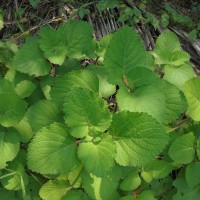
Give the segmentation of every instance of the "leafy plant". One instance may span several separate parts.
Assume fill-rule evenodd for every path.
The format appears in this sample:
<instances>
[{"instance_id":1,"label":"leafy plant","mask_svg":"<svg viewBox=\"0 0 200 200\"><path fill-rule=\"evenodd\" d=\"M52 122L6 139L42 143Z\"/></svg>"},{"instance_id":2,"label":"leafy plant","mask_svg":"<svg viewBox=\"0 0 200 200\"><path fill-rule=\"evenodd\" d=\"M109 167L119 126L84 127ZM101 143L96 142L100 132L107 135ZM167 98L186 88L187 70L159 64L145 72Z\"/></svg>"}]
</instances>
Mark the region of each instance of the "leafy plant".
<instances>
[{"instance_id":1,"label":"leafy plant","mask_svg":"<svg viewBox=\"0 0 200 200\"><path fill-rule=\"evenodd\" d=\"M146 51L139 37L133 29L126 26L99 41L93 40L91 24L80 21L73 21L62 25L56 30L50 27L42 28L36 36L28 38L18 51L13 51L3 61L8 70L5 76L0 79L0 154L0 180L1 184L0 197L4 199L42 199L46 200L93 199L101 200L112 199L191 199L199 197L199 175L200 143L199 135L200 107L199 92L200 78L195 76L189 63L189 55L182 51L177 37L171 31L166 31L157 39L156 46L153 52ZM85 58L91 62L87 66L83 65Z\"/></svg>"}]
</instances>

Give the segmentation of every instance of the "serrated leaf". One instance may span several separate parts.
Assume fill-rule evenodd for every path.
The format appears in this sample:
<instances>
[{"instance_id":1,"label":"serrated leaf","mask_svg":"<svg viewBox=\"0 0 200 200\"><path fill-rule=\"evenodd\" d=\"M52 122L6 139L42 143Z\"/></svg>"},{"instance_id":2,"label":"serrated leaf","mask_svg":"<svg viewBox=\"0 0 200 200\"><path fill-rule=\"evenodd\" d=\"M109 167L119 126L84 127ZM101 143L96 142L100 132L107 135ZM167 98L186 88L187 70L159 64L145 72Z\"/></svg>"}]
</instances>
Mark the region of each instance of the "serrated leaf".
<instances>
[{"instance_id":1,"label":"serrated leaf","mask_svg":"<svg viewBox=\"0 0 200 200\"><path fill-rule=\"evenodd\" d=\"M123 166L140 166L152 160L161 152L167 144L169 140L169 138L161 124L160 124L154 119L152 117L145 113L121 112L114 114L112 122L108 132L112 135L115 140L117 147L117 151L116 162Z\"/></svg>"},{"instance_id":2,"label":"serrated leaf","mask_svg":"<svg viewBox=\"0 0 200 200\"><path fill-rule=\"evenodd\" d=\"M104 60L104 64L109 74L108 79L109 82L115 84L119 84L121 83L123 79L123 75L127 75L133 68L138 67L145 67L146 65L146 53L143 45L138 35L134 32L132 28L125 26L115 33L112 38L106 51Z\"/></svg>"},{"instance_id":3,"label":"serrated leaf","mask_svg":"<svg viewBox=\"0 0 200 200\"><path fill-rule=\"evenodd\" d=\"M1 95L0 104L0 124L5 127L8 127L16 125L23 117L25 113L27 105L28 104L17 95L18 94L12 93L3 93L3 95Z\"/></svg>"},{"instance_id":4,"label":"serrated leaf","mask_svg":"<svg viewBox=\"0 0 200 200\"><path fill-rule=\"evenodd\" d=\"M55 174L68 172L74 167L78 164L77 156L76 154L77 148L76 141L71 137L68 128L61 124L54 123L48 128L44 128L39 131L35 136L32 141L29 145L28 150L28 167L33 171L44 174Z\"/></svg>"},{"instance_id":5,"label":"serrated leaf","mask_svg":"<svg viewBox=\"0 0 200 200\"><path fill-rule=\"evenodd\" d=\"M191 163L187 166L185 174L186 178L186 180L188 184L190 187L194 187L200 183L200 163L198 162L193 162Z\"/></svg>"},{"instance_id":6,"label":"serrated leaf","mask_svg":"<svg viewBox=\"0 0 200 200\"><path fill-rule=\"evenodd\" d=\"M61 200L64 195L68 193L67 192L71 189L69 184L66 181L62 180L50 180L42 186L39 193L41 198L45 200Z\"/></svg>"},{"instance_id":7,"label":"serrated leaf","mask_svg":"<svg viewBox=\"0 0 200 200\"><path fill-rule=\"evenodd\" d=\"M73 71L69 73L64 75L57 78L53 87L50 93L52 100L53 101L59 104L63 104L66 94L70 91L72 87L79 87L86 88L90 90L98 93L99 89L99 82L97 76L91 72L86 70L81 70L79 71Z\"/></svg>"},{"instance_id":8,"label":"serrated leaf","mask_svg":"<svg viewBox=\"0 0 200 200\"><path fill-rule=\"evenodd\" d=\"M62 114L58 107L52 102L48 100L41 100L29 107L28 111L27 112L27 117L33 131L36 132L41 129L41 128L46 127L55 122L62 122Z\"/></svg>"},{"instance_id":9,"label":"serrated leaf","mask_svg":"<svg viewBox=\"0 0 200 200\"><path fill-rule=\"evenodd\" d=\"M171 145L168 152L171 159L175 161L177 163L182 164L186 164L190 163L194 159L195 151L195 137L193 133L189 133L187 134L186 134L177 138Z\"/></svg>"},{"instance_id":10,"label":"serrated leaf","mask_svg":"<svg viewBox=\"0 0 200 200\"><path fill-rule=\"evenodd\" d=\"M85 169L89 172L97 176L99 176L101 177L108 173L114 165L114 160L116 152L116 146L114 142L110 136L104 136L101 141L95 144L94 142L84 142L79 145L78 150L78 156L80 160L81 160L83 164Z\"/></svg>"},{"instance_id":11,"label":"serrated leaf","mask_svg":"<svg viewBox=\"0 0 200 200\"><path fill-rule=\"evenodd\" d=\"M66 47L67 51L67 56L71 58L76 58L78 59L82 58L85 54L88 55L92 55L94 51L95 48L92 40L92 36L93 30L91 24L87 23L83 21L72 21L61 25L58 29L57 32L58 36L60 39L62 44Z\"/></svg>"},{"instance_id":12,"label":"serrated leaf","mask_svg":"<svg viewBox=\"0 0 200 200\"><path fill-rule=\"evenodd\" d=\"M188 109L186 113L189 117L190 117L195 121L200 121L200 77L196 77L187 81L184 86L184 93L187 100L188 105Z\"/></svg>"},{"instance_id":13,"label":"serrated leaf","mask_svg":"<svg viewBox=\"0 0 200 200\"><path fill-rule=\"evenodd\" d=\"M83 137L85 137L90 131L92 135L94 131L98 131L102 132L104 131L109 127L111 119L110 113L105 102L95 93L87 89L78 87L74 87L70 92L68 92L65 98L64 108L65 118L65 122L71 127L72 131L71 135L78 138Z\"/></svg>"},{"instance_id":14,"label":"serrated leaf","mask_svg":"<svg viewBox=\"0 0 200 200\"><path fill-rule=\"evenodd\" d=\"M5 132L7 131L0 130L0 163L0 169L2 169L6 167L8 161L12 161L17 155L19 151L20 146L19 139L17 133L16 133L12 131Z\"/></svg>"},{"instance_id":15,"label":"serrated leaf","mask_svg":"<svg viewBox=\"0 0 200 200\"><path fill-rule=\"evenodd\" d=\"M26 42L17 53L14 58L12 65L12 68L15 69L20 72L30 74L28 75L42 76L47 75L50 71L51 68L48 62L44 59L42 51L39 49L37 39L32 37L33 38L29 38Z\"/></svg>"},{"instance_id":16,"label":"serrated leaf","mask_svg":"<svg viewBox=\"0 0 200 200\"><path fill-rule=\"evenodd\" d=\"M183 90L183 85L184 87L185 82L194 77L194 71L191 65L185 64L179 67L175 67L171 65L166 65L164 68L164 76L163 78L169 82L174 85L181 90Z\"/></svg>"},{"instance_id":17,"label":"serrated leaf","mask_svg":"<svg viewBox=\"0 0 200 200\"><path fill-rule=\"evenodd\" d=\"M7 168L9 170L4 170L3 176L11 172L13 172L13 175L8 176L3 178L1 181L2 186L8 190L20 190L28 184L28 176L25 171L23 164L23 163L20 162L19 158L16 158L15 160L10 163L9 164Z\"/></svg>"},{"instance_id":18,"label":"serrated leaf","mask_svg":"<svg viewBox=\"0 0 200 200\"><path fill-rule=\"evenodd\" d=\"M16 86L15 90L18 95L22 98L24 98L30 96L32 93L36 88L35 84L30 81L26 80L24 80L22 81L16 85Z\"/></svg>"},{"instance_id":19,"label":"serrated leaf","mask_svg":"<svg viewBox=\"0 0 200 200\"><path fill-rule=\"evenodd\" d=\"M186 109L186 104L185 100L180 92L177 88L165 81L161 79L157 79L150 84L137 88L133 91L129 91L123 87L120 88L116 96L119 109L121 111L125 110L133 112L146 112L151 115L160 122L167 124L171 123L178 119L181 113L183 113Z\"/></svg>"},{"instance_id":20,"label":"serrated leaf","mask_svg":"<svg viewBox=\"0 0 200 200\"><path fill-rule=\"evenodd\" d=\"M67 54L67 50L65 46L62 42L61 37L57 32L56 30L55 30L51 27L43 27L39 32L39 45L42 50L44 53L44 55L51 63L61 65L65 60L65 58Z\"/></svg>"},{"instance_id":21,"label":"serrated leaf","mask_svg":"<svg viewBox=\"0 0 200 200\"><path fill-rule=\"evenodd\" d=\"M178 38L175 33L172 32L168 30L168 31L163 32L158 38L156 42L156 44L155 49L158 50L162 51L166 50L171 51L176 51L181 50L180 43Z\"/></svg>"},{"instance_id":22,"label":"serrated leaf","mask_svg":"<svg viewBox=\"0 0 200 200\"><path fill-rule=\"evenodd\" d=\"M116 168L115 168L105 177L98 177L85 171L82 175L83 183L82 187L92 199L98 200L102 200L106 199L113 200L119 199L119 195L117 191L118 183L120 179L120 175L121 175L118 169Z\"/></svg>"},{"instance_id":23,"label":"serrated leaf","mask_svg":"<svg viewBox=\"0 0 200 200\"><path fill-rule=\"evenodd\" d=\"M137 171L134 171L129 174L125 178L120 185L120 189L124 191L132 191L136 189L140 186L141 182L141 180L139 176Z\"/></svg>"}]
</instances>

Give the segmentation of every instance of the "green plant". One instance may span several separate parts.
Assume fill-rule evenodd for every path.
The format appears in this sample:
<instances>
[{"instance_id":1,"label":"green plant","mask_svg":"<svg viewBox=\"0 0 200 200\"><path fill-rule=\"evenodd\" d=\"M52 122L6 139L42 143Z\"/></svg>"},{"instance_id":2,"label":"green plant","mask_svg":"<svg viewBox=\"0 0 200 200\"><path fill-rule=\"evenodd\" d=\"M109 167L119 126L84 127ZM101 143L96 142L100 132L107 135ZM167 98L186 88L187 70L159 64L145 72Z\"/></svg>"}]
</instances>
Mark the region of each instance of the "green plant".
<instances>
[{"instance_id":1,"label":"green plant","mask_svg":"<svg viewBox=\"0 0 200 200\"><path fill-rule=\"evenodd\" d=\"M200 105L200 77L195 77L189 62L189 56L181 50L177 37L170 31L165 32L158 38L154 52L146 52L138 35L130 28L126 26L122 28L115 33L104 37L101 41L95 41L92 37L92 28L90 24L80 21L73 21L62 25L56 30L50 27L41 28L37 36L28 38L21 48L10 57L7 74L0 81L0 172L0 197L4 199L43 199L47 200L92 199L102 200L153 199L197 199L200 194L199 187L200 181L199 177L200 141L199 137ZM90 64L86 66L82 64L85 59L90 60Z\"/></svg>"}]
</instances>

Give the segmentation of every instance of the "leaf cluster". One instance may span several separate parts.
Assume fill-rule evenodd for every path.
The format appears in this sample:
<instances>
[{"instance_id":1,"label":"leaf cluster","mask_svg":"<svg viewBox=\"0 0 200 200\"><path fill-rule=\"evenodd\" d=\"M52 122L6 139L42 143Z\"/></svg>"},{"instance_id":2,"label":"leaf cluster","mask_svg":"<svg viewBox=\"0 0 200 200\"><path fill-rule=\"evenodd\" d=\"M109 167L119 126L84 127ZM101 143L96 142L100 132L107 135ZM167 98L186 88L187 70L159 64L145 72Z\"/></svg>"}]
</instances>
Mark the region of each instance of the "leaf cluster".
<instances>
[{"instance_id":1,"label":"leaf cluster","mask_svg":"<svg viewBox=\"0 0 200 200\"><path fill-rule=\"evenodd\" d=\"M153 52L147 52L137 33L131 28L126 26L98 41L92 37L92 28L90 24L82 21L72 21L62 25L57 29L46 27L42 28L36 36L28 38L19 50L13 51L6 63L8 70L5 76L0 78L0 184L0 197L7 199L42 199L46 200L85 199L109 200L124 199L196 199L199 195L199 173L200 145L199 132L200 110L200 78L195 76L189 63L189 56L186 52L182 51L177 37L170 31L165 32L157 38L156 46Z\"/></svg>"}]
</instances>

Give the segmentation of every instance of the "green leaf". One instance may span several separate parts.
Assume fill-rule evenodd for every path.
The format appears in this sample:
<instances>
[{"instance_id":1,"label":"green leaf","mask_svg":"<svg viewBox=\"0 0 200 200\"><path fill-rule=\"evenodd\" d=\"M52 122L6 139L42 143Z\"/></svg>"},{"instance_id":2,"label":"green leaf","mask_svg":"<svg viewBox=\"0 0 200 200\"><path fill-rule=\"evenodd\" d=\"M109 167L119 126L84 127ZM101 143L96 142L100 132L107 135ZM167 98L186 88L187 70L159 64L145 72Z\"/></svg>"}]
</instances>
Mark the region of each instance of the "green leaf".
<instances>
[{"instance_id":1,"label":"green leaf","mask_svg":"<svg viewBox=\"0 0 200 200\"><path fill-rule=\"evenodd\" d=\"M195 121L200 121L200 77L196 77L187 81L184 86L184 93L188 103L188 109L186 113L189 117L190 117Z\"/></svg>"},{"instance_id":2,"label":"green leaf","mask_svg":"<svg viewBox=\"0 0 200 200\"><path fill-rule=\"evenodd\" d=\"M116 86L112 84L110 84L107 80L107 74L104 69L104 68L94 65L93 65L88 68L88 69L98 76L99 82L99 92L102 97L107 98L114 94L116 91Z\"/></svg>"},{"instance_id":3,"label":"green leaf","mask_svg":"<svg viewBox=\"0 0 200 200\"><path fill-rule=\"evenodd\" d=\"M91 200L89 198L83 191L79 190L72 190L68 192L67 193L65 196L63 196L61 200Z\"/></svg>"},{"instance_id":4,"label":"green leaf","mask_svg":"<svg viewBox=\"0 0 200 200\"><path fill-rule=\"evenodd\" d=\"M16 132L10 131L7 132L7 131L0 130L0 164L0 169L2 169L6 167L8 161L12 161L17 155L19 151L20 145L18 136Z\"/></svg>"},{"instance_id":5,"label":"green leaf","mask_svg":"<svg viewBox=\"0 0 200 200\"><path fill-rule=\"evenodd\" d=\"M79 61L76 59L71 58L71 59L69 58L67 59L66 59L64 63L56 69L56 73L57 75L61 75L66 74L74 70L81 70L82 68L82 67Z\"/></svg>"},{"instance_id":6,"label":"green leaf","mask_svg":"<svg viewBox=\"0 0 200 200\"><path fill-rule=\"evenodd\" d=\"M169 82L174 85L181 90L183 90L183 85L184 87L185 82L194 77L194 71L191 65L185 64L179 67L175 67L171 65L166 65L164 68L164 76L163 78Z\"/></svg>"},{"instance_id":7,"label":"green leaf","mask_svg":"<svg viewBox=\"0 0 200 200\"><path fill-rule=\"evenodd\" d=\"M76 142L70 135L69 130L65 126L60 124L54 123L48 128L44 128L39 132L35 135L32 141L29 145L28 152L28 167L33 171L44 174L55 174L68 172L74 167L78 164L77 155L76 156L77 147Z\"/></svg>"},{"instance_id":8,"label":"green leaf","mask_svg":"<svg viewBox=\"0 0 200 200\"><path fill-rule=\"evenodd\" d=\"M154 119L152 117L145 113L121 112L114 114L112 122L108 132L112 135L115 140L117 147L117 151L116 162L123 166L140 166L152 160L164 149L168 142L169 138L161 124L160 124Z\"/></svg>"},{"instance_id":9,"label":"green leaf","mask_svg":"<svg viewBox=\"0 0 200 200\"><path fill-rule=\"evenodd\" d=\"M51 63L61 65L65 60L66 54L67 56L67 51L66 46L62 43L61 36L57 33L56 29L55 31L52 27L43 27L39 32L39 45L41 49L44 53L45 58L47 58Z\"/></svg>"},{"instance_id":10,"label":"green leaf","mask_svg":"<svg viewBox=\"0 0 200 200\"><path fill-rule=\"evenodd\" d=\"M26 42L17 53L14 58L12 65L12 68L23 73L26 73L30 75L41 76L47 75L50 71L51 67L48 62L44 59L42 51L39 49L38 45L37 38L28 38Z\"/></svg>"},{"instance_id":11,"label":"green leaf","mask_svg":"<svg viewBox=\"0 0 200 200\"><path fill-rule=\"evenodd\" d=\"M116 96L119 109L121 111L125 110L135 112L146 112L151 115L160 122L167 124L171 123L178 119L181 113L183 113L186 109L186 105L185 100L179 90L175 87L162 79L157 79L150 84L137 88L133 91L129 91L121 86ZM141 83L142 82L138 82L138 84ZM145 82L148 83L148 81Z\"/></svg>"},{"instance_id":12,"label":"green leaf","mask_svg":"<svg viewBox=\"0 0 200 200\"><path fill-rule=\"evenodd\" d=\"M80 174L83 168L83 165L82 164L80 165L72 170L73 171L70 171L68 175L68 179L70 184L73 188L80 188L81 186L82 180L80 176Z\"/></svg>"},{"instance_id":13,"label":"green leaf","mask_svg":"<svg viewBox=\"0 0 200 200\"><path fill-rule=\"evenodd\" d=\"M41 100L29 107L28 111L27 112L27 117L33 131L36 132L41 129L41 128L46 127L55 122L59 122L62 121L62 114L56 105L52 102L48 100Z\"/></svg>"},{"instance_id":14,"label":"green leaf","mask_svg":"<svg viewBox=\"0 0 200 200\"><path fill-rule=\"evenodd\" d=\"M181 50L180 43L178 38L175 33L172 32L168 30L168 31L163 32L158 38L156 42L155 50L162 51L166 51L164 50L171 51L176 51Z\"/></svg>"},{"instance_id":15,"label":"green leaf","mask_svg":"<svg viewBox=\"0 0 200 200\"><path fill-rule=\"evenodd\" d=\"M193 161L195 153L195 137L193 133L189 133L187 134L186 134L177 138L171 145L169 149L169 154L170 158L176 162L176 163L183 164L187 164Z\"/></svg>"},{"instance_id":16,"label":"green leaf","mask_svg":"<svg viewBox=\"0 0 200 200\"><path fill-rule=\"evenodd\" d=\"M120 185L120 189L124 191L132 191L136 189L140 186L141 182L141 180L139 176L137 171L134 171L129 174L125 178Z\"/></svg>"},{"instance_id":17,"label":"green leaf","mask_svg":"<svg viewBox=\"0 0 200 200\"><path fill-rule=\"evenodd\" d=\"M97 143L91 142L84 142L79 145L78 150L78 156L79 158L82 162L84 166L87 171L94 174L94 175L102 177L110 171L114 165L114 160L116 152L116 146L114 142L110 136L104 136L101 141Z\"/></svg>"},{"instance_id":18,"label":"green leaf","mask_svg":"<svg viewBox=\"0 0 200 200\"><path fill-rule=\"evenodd\" d=\"M82 175L83 183L82 187L91 198L97 200L102 200L106 199L113 200L119 199L119 195L117 191L118 183L120 179L120 175L121 175L118 169L116 168L114 168L107 176L103 177L98 177L85 171Z\"/></svg>"},{"instance_id":19,"label":"green leaf","mask_svg":"<svg viewBox=\"0 0 200 200\"><path fill-rule=\"evenodd\" d=\"M185 174L186 178L186 180L188 184L190 187L194 187L200 183L200 163L198 162L193 162L191 163L187 166Z\"/></svg>"},{"instance_id":20,"label":"green leaf","mask_svg":"<svg viewBox=\"0 0 200 200\"><path fill-rule=\"evenodd\" d=\"M141 41L139 37L133 29L129 27L125 26L115 33L112 38L106 51L104 60L104 64L109 74L108 81L114 84L119 84L121 83L123 79L123 75L128 75L128 74L133 68L138 67L145 67L146 65L146 54L144 46Z\"/></svg>"},{"instance_id":21,"label":"green leaf","mask_svg":"<svg viewBox=\"0 0 200 200\"><path fill-rule=\"evenodd\" d=\"M65 118L65 122L71 127L72 131L71 135L78 138L87 136L87 134L91 132L92 135L94 131L102 132L104 131L109 127L111 119L110 113L105 102L95 93L87 89L78 87L75 87L66 95L65 100L64 106Z\"/></svg>"},{"instance_id":22,"label":"green leaf","mask_svg":"<svg viewBox=\"0 0 200 200\"><path fill-rule=\"evenodd\" d=\"M181 177L179 178L177 178L173 183L173 187L174 185L176 189L177 187L177 191L176 195L173 196L173 200L191 200L198 199L200 195L200 192L198 187L194 188L190 188L187 183L185 179L186 178Z\"/></svg>"},{"instance_id":23,"label":"green leaf","mask_svg":"<svg viewBox=\"0 0 200 200\"><path fill-rule=\"evenodd\" d=\"M23 162L22 164L18 158L16 159L10 163L9 164L7 168L9 170L4 170L3 176L11 172L13 172L13 175L8 176L2 179L1 182L4 188L6 188L8 190L20 190L28 184L28 176L25 171L23 164Z\"/></svg>"},{"instance_id":24,"label":"green leaf","mask_svg":"<svg viewBox=\"0 0 200 200\"><path fill-rule=\"evenodd\" d=\"M4 93L1 95L0 104L0 124L5 127L8 127L16 125L23 117L26 111L27 103L14 93Z\"/></svg>"},{"instance_id":25,"label":"green leaf","mask_svg":"<svg viewBox=\"0 0 200 200\"><path fill-rule=\"evenodd\" d=\"M97 6L100 12L101 11L102 11L106 9L107 8L114 8L118 6L118 0L111 0L113 1L107 0L101 0L98 4Z\"/></svg>"},{"instance_id":26,"label":"green leaf","mask_svg":"<svg viewBox=\"0 0 200 200\"><path fill-rule=\"evenodd\" d=\"M150 182L151 181L147 181L150 179L150 180L155 179L161 179L166 177L174 168L172 164L164 160L154 160L148 163L144 166L143 165L143 170L141 174L143 178L144 178L146 182ZM147 179L146 178L147 176Z\"/></svg>"},{"instance_id":27,"label":"green leaf","mask_svg":"<svg viewBox=\"0 0 200 200\"><path fill-rule=\"evenodd\" d=\"M28 121L27 117L25 116L19 123L14 126L14 127L17 131L21 142L26 143L28 143L34 134Z\"/></svg>"},{"instance_id":28,"label":"green leaf","mask_svg":"<svg viewBox=\"0 0 200 200\"><path fill-rule=\"evenodd\" d=\"M142 67L137 67L133 69L132 69L128 75L127 74L128 87L131 89L136 89L136 88L144 85L148 85L152 83L158 79L158 76L150 70L146 68Z\"/></svg>"},{"instance_id":29,"label":"green leaf","mask_svg":"<svg viewBox=\"0 0 200 200\"><path fill-rule=\"evenodd\" d=\"M70 91L72 87L79 87L86 88L90 90L98 93L99 89L99 81L96 75L89 71L85 70L82 70L78 71L73 71L66 74L57 78L53 87L50 93L51 97L52 97L52 101L57 102L55 103L63 104L66 94Z\"/></svg>"},{"instance_id":30,"label":"green leaf","mask_svg":"<svg viewBox=\"0 0 200 200\"><path fill-rule=\"evenodd\" d=\"M22 81L16 85L16 86L15 90L18 95L22 98L24 98L30 96L36 88L35 84L30 81L26 80L24 80Z\"/></svg>"},{"instance_id":31,"label":"green leaf","mask_svg":"<svg viewBox=\"0 0 200 200\"><path fill-rule=\"evenodd\" d=\"M69 190L70 192L70 188L71 189L69 185L66 181L62 180L50 180L42 186L39 193L41 198L45 200L61 200L64 195L66 195Z\"/></svg>"},{"instance_id":32,"label":"green leaf","mask_svg":"<svg viewBox=\"0 0 200 200\"><path fill-rule=\"evenodd\" d=\"M146 199L151 200L155 200L157 199L153 196L155 195L153 191L149 190L144 190L144 191L140 193L138 198L136 199L139 200L148 200Z\"/></svg>"}]
</instances>

